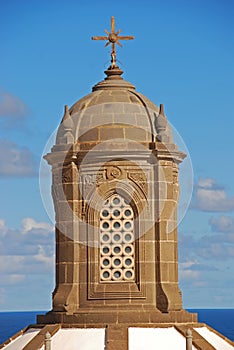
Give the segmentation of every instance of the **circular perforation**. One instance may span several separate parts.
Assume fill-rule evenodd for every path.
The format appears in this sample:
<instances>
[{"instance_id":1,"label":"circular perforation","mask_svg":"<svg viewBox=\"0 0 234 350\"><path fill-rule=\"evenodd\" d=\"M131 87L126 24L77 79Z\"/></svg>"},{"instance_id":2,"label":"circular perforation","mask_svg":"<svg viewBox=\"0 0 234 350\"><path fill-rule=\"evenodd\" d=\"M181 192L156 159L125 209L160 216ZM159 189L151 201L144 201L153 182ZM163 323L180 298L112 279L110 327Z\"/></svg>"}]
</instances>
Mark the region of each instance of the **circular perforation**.
<instances>
[{"instance_id":1,"label":"circular perforation","mask_svg":"<svg viewBox=\"0 0 234 350\"><path fill-rule=\"evenodd\" d=\"M106 244L111 242L111 234L108 232L102 232L101 235L101 245Z\"/></svg>"},{"instance_id":2,"label":"circular perforation","mask_svg":"<svg viewBox=\"0 0 234 350\"><path fill-rule=\"evenodd\" d=\"M101 255L104 256L110 256L112 252L112 248L110 244L105 244L101 245Z\"/></svg>"},{"instance_id":3,"label":"circular perforation","mask_svg":"<svg viewBox=\"0 0 234 350\"><path fill-rule=\"evenodd\" d=\"M123 278L127 281L132 280L134 277L134 270L132 269L125 269Z\"/></svg>"},{"instance_id":4,"label":"circular perforation","mask_svg":"<svg viewBox=\"0 0 234 350\"><path fill-rule=\"evenodd\" d=\"M104 210L103 208L100 214L100 215L103 220L110 219L111 215L110 211L108 209L104 208Z\"/></svg>"},{"instance_id":5,"label":"circular perforation","mask_svg":"<svg viewBox=\"0 0 234 350\"><path fill-rule=\"evenodd\" d=\"M110 273L109 269L102 269L101 274L101 279L104 281L110 281L112 276L111 275L111 271Z\"/></svg>"},{"instance_id":6,"label":"circular perforation","mask_svg":"<svg viewBox=\"0 0 234 350\"><path fill-rule=\"evenodd\" d=\"M123 248L122 244L113 244L111 248L111 252L113 256L122 256L123 254Z\"/></svg>"}]
</instances>

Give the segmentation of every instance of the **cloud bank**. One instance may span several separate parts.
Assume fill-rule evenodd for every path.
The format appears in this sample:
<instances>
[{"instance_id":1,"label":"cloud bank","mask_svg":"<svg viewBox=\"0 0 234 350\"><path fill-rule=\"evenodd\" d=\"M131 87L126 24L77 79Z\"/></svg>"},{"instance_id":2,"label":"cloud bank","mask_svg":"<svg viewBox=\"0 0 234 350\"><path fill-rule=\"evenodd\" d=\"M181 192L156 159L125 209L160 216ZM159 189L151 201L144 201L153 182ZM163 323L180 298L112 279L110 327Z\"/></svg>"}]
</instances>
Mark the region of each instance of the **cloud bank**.
<instances>
[{"instance_id":1,"label":"cloud bank","mask_svg":"<svg viewBox=\"0 0 234 350\"><path fill-rule=\"evenodd\" d=\"M27 116L29 109L21 99L14 95L4 91L0 88L0 122L3 127L8 127L17 126L22 123L26 116Z\"/></svg>"},{"instance_id":2,"label":"cloud bank","mask_svg":"<svg viewBox=\"0 0 234 350\"><path fill-rule=\"evenodd\" d=\"M201 178L198 183L196 187L195 195L190 209L194 209L207 212L230 212L234 211L234 196L229 197L226 192L224 188L218 184L213 178Z\"/></svg>"},{"instance_id":3,"label":"cloud bank","mask_svg":"<svg viewBox=\"0 0 234 350\"><path fill-rule=\"evenodd\" d=\"M20 146L13 142L9 141L5 139L0 139L0 177L25 177L29 176L29 177L37 175L38 168L36 158L28 148Z\"/></svg>"},{"instance_id":4,"label":"cloud bank","mask_svg":"<svg viewBox=\"0 0 234 350\"><path fill-rule=\"evenodd\" d=\"M13 229L8 227L2 218L0 222L0 288L12 285L18 285L25 282L25 278L31 275L52 275L54 271L54 262L55 258L54 245L54 230L53 226L45 222L38 222L31 218L26 218L22 220L22 224L20 229Z\"/></svg>"},{"instance_id":5,"label":"cloud bank","mask_svg":"<svg viewBox=\"0 0 234 350\"><path fill-rule=\"evenodd\" d=\"M34 218L24 218L21 223L21 227L17 228L10 228L3 219L0 219L0 310L22 310L45 309L46 303L48 309L51 301L50 294L54 287L55 257L54 227L48 223L36 221Z\"/></svg>"}]
</instances>

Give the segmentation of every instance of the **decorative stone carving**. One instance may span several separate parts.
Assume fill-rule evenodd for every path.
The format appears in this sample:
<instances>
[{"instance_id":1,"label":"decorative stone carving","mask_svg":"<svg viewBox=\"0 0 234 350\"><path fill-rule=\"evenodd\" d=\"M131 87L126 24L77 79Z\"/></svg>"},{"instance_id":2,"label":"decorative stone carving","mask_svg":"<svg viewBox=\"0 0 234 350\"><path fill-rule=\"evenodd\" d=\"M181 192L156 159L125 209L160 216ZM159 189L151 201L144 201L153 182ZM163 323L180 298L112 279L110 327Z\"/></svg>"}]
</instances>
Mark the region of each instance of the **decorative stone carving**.
<instances>
[{"instance_id":1,"label":"decorative stone carving","mask_svg":"<svg viewBox=\"0 0 234 350\"><path fill-rule=\"evenodd\" d=\"M82 180L82 195L84 199L87 198L88 194L93 190L94 186L96 183L96 174L83 174L81 178Z\"/></svg>"},{"instance_id":2,"label":"decorative stone carving","mask_svg":"<svg viewBox=\"0 0 234 350\"><path fill-rule=\"evenodd\" d=\"M168 127L168 123L164 113L164 108L163 104L160 104L159 110L159 114L157 117L155 114L155 125L157 133L157 139L162 142L169 142L170 140L171 135L170 134L170 130Z\"/></svg>"},{"instance_id":3,"label":"decorative stone carving","mask_svg":"<svg viewBox=\"0 0 234 350\"><path fill-rule=\"evenodd\" d=\"M79 184L79 188L84 199L88 197L91 192L93 191L101 184L105 181L106 181L104 175L105 171L103 169L99 169L99 171L94 173L88 173L80 175L81 183Z\"/></svg>"},{"instance_id":4,"label":"decorative stone carving","mask_svg":"<svg viewBox=\"0 0 234 350\"><path fill-rule=\"evenodd\" d=\"M74 124L67 105L65 105L64 118L63 116L62 124L64 131L64 143L70 144L74 143L74 139L73 132Z\"/></svg>"},{"instance_id":5,"label":"decorative stone carving","mask_svg":"<svg viewBox=\"0 0 234 350\"><path fill-rule=\"evenodd\" d=\"M96 183L96 174L86 174L84 175L83 176L83 181L82 181L84 185L94 185L92 184Z\"/></svg>"},{"instance_id":6,"label":"decorative stone carving","mask_svg":"<svg viewBox=\"0 0 234 350\"><path fill-rule=\"evenodd\" d=\"M119 167L115 166L111 166L106 169L106 177L108 180L119 179L121 177L122 173L121 169Z\"/></svg>"},{"instance_id":7,"label":"decorative stone carving","mask_svg":"<svg viewBox=\"0 0 234 350\"><path fill-rule=\"evenodd\" d=\"M156 127L158 134L163 134L166 130L167 122L164 112L164 108L163 104L160 104L160 107L159 114L156 120Z\"/></svg>"},{"instance_id":8,"label":"decorative stone carving","mask_svg":"<svg viewBox=\"0 0 234 350\"><path fill-rule=\"evenodd\" d=\"M72 182L72 168L70 167L68 168L64 168L62 174L62 183L67 183Z\"/></svg>"},{"instance_id":9,"label":"decorative stone carving","mask_svg":"<svg viewBox=\"0 0 234 350\"><path fill-rule=\"evenodd\" d=\"M178 198L179 200L180 188L178 180L178 168L179 167L175 166L173 168L173 200L174 198L177 202Z\"/></svg>"},{"instance_id":10,"label":"decorative stone carving","mask_svg":"<svg viewBox=\"0 0 234 350\"><path fill-rule=\"evenodd\" d=\"M57 171L53 171L53 183L56 184L60 183L59 172Z\"/></svg>"},{"instance_id":11,"label":"decorative stone carving","mask_svg":"<svg viewBox=\"0 0 234 350\"><path fill-rule=\"evenodd\" d=\"M178 184L178 168L175 168L174 166L173 171L173 184Z\"/></svg>"},{"instance_id":12,"label":"decorative stone carving","mask_svg":"<svg viewBox=\"0 0 234 350\"><path fill-rule=\"evenodd\" d=\"M100 168L98 172L88 173L87 173L84 171L81 175L81 179L83 184L86 185L92 185L96 183L103 182L105 180L104 177L104 170Z\"/></svg>"},{"instance_id":13,"label":"decorative stone carving","mask_svg":"<svg viewBox=\"0 0 234 350\"><path fill-rule=\"evenodd\" d=\"M128 178L134 182L138 187L140 187L144 194L147 195L148 191L147 179L146 178L145 174L142 172L138 172L140 173L128 173Z\"/></svg>"},{"instance_id":14,"label":"decorative stone carving","mask_svg":"<svg viewBox=\"0 0 234 350\"><path fill-rule=\"evenodd\" d=\"M146 178L142 172L140 173L129 173L128 175L129 179L130 179L134 182L136 183L141 182L146 182Z\"/></svg>"},{"instance_id":15,"label":"decorative stone carving","mask_svg":"<svg viewBox=\"0 0 234 350\"><path fill-rule=\"evenodd\" d=\"M104 177L104 170L102 169L103 170L99 170L99 171L96 175L96 181L97 185L102 184L100 183L104 182L105 178Z\"/></svg>"}]
</instances>

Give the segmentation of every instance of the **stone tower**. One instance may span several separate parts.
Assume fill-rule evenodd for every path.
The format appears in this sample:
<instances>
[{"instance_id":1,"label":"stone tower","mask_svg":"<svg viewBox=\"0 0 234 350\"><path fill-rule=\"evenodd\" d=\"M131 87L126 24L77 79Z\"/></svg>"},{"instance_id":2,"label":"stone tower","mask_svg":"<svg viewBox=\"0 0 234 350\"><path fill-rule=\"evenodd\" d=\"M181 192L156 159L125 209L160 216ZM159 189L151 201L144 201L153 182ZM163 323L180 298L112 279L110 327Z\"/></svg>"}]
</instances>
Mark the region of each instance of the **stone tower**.
<instances>
[{"instance_id":1,"label":"stone tower","mask_svg":"<svg viewBox=\"0 0 234 350\"><path fill-rule=\"evenodd\" d=\"M143 95L137 92L134 86L122 78L122 72L117 65L111 65L107 71L105 79L93 87L92 93L79 100L69 109L65 106L65 113L57 134L56 144L45 158L52 167L53 181L52 192L56 217L56 285L53 295L53 310L45 316L39 317L39 321L44 323L57 322L87 325L102 325L134 322L136 324L160 322L195 321L197 317L183 310L181 294L178 284L177 225L177 206L179 195L178 166L185 156L174 143L171 128L164 114L163 105L159 108Z\"/></svg>"},{"instance_id":2,"label":"stone tower","mask_svg":"<svg viewBox=\"0 0 234 350\"><path fill-rule=\"evenodd\" d=\"M164 114L163 105L158 107L143 95L136 91L135 87L121 77L122 73L116 62L115 44L120 40L130 39L133 37L120 37L114 28L113 17L111 32L105 37L94 37L95 40L107 40L112 46L111 65L105 72L106 78L93 87L92 93L79 100L69 109L66 105L64 115L58 130L55 144L45 158L52 168L52 193L56 218L56 285L53 294L53 308L45 315L39 315L37 324L26 328L0 346L7 350L40 350L44 349L59 350L144 350L163 349L212 350L217 349L230 350L234 348L233 343L204 324L197 323L197 315L183 310L181 293L178 285L177 226L177 208L179 196L178 169L185 156L174 143L171 128Z\"/></svg>"}]
</instances>

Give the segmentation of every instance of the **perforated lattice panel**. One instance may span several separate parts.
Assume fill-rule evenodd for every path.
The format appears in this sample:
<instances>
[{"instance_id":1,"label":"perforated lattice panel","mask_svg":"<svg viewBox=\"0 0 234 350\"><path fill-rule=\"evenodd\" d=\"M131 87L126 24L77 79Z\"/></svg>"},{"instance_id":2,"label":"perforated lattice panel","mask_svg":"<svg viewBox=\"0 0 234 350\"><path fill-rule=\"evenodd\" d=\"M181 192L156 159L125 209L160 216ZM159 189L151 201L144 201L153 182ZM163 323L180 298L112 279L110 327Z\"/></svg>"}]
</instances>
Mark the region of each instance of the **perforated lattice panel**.
<instances>
[{"instance_id":1,"label":"perforated lattice panel","mask_svg":"<svg viewBox=\"0 0 234 350\"><path fill-rule=\"evenodd\" d=\"M134 214L131 206L125 202L124 198L116 194L106 200L100 214L100 277L101 281L131 281L135 280L134 271Z\"/></svg>"}]
</instances>

